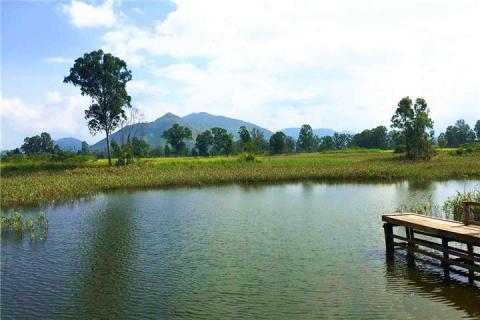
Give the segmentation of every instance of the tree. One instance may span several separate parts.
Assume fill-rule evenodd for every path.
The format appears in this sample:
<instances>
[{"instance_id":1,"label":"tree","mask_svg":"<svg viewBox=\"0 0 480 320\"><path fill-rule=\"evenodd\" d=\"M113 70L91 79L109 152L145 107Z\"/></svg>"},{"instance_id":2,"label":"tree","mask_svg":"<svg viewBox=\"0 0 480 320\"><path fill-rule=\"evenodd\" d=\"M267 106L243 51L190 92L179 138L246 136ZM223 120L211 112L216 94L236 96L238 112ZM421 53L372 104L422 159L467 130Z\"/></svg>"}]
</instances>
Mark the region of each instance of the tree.
<instances>
[{"instance_id":1,"label":"tree","mask_svg":"<svg viewBox=\"0 0 480 320\"><path fill-rule=\"evenodd\" d=\"M257 128L253 128L250 133L251 137L251 149L250 151L254 153L262 153L268 149L268 143L264 136L264 134L261 130Z\"/></svg>"},{"instance_id":2,"label":"tree","mask_svg":"<svg viewBox=\"0 0 480 320\"><path fill-rule=\"evenodd\" d=\"M109 165L111 165L110 142L110 135L112 131L116 129L122 119L126 118L124 107L131 107L131 98L128 94L126 88L126 83L132 79L132 74L123 60L101 50L97 50L85 54L81 57L75 60L73 67L70 70L70 74L64 78L64 83L71 83L75 86L80 86L81 94L91 97L92 103L85 112L85 118L88 122L88 128L93 135L102 130L106 133L107 150Z\"/></svg>"},{"instance_id":3,"label":"tree","mask_svg":"<svg viewBox=\"0 0 480 320\"><path fill-rule=\"evenodd\" d=\"M444 148L448 146L448 142L446 138L444 133L441 133L437 139L437 145L442 148Z\"/></svg>"},{"instance_id":4,"label":"tree","mask_svg":"<svg viewBox=\"0 0 480 320\"><path fill-rule=\"evenodd\" d=\"M242 150L243 151L248 151L251 149L252 139L252 138L248 130L245 126L241 126L238 131L239 136L240 138L240 142Z\"/></svg>"},{"instance_id":5,"label":"tree","mask_svg":"<svg viewBox=\"0 0 480 320\"><path fill-rule=\"evenodd\" d=\"M377 148L386 149L388 146L388 139L387 128L383 126L379 126L370 130L368 129L364 130L360 133L354 135L352 139L352 144L356 146L366 148Z\"/></svg>"},{"instance_id":6,"label":"tree","mask_svg":"<svg viewBox=\"0 0 480 320\"><path fill-rule=\"evenodd\" d=\"M166 139L168 144L174 149L172 151L174 155L178 155L186 153L186 145L184 140L192 140L192 131L188 128L182 126L175 122L172 127L162 133L162 138Z\"/></svg>"},{"instance_id":7,"label":"tree","mask_svg":"<svg viewBox=\"0 0 480 320\"><path fill-rule=\"evenodd\" d=\"M295 152L295 141L293 137L287 136L285 139L285 153L291 153Z\"/></svg>"},{"instance_id":8,"label":"tree","mask_svg":"<svg viewBox=\"0 0 480 320\"><path fill-rule=\"evenodd\" d=\"M392 122L392 128L402 131L405 137L406 147L406 157L413 159L420 158L427 159L431 157L432 153L433 122L429 115L429 110L426 101L421 98L417 98L412 108L412 101L409 97L405 97L399 102L395 113L391 120Z\"/></svg>"},{"instance_id":9,"label":"tree","mask_svg":"<svg viewBox=\"0 0 480 320\"><path fill-rule=\"evenodd\" d=\"M457 147L464 143L473 142L475 139L475 133L463 119L458 119L453 126L449 126L446 130L445 135L446 140L449 147Z\"/></svg>"},{"instance_id":10,"label":"tree","mask_svg":"<svg viewBox=\"0 0 480 320\"><path fill-rule=\"evenodd\" d=\"M480 120L477 120L477 121L474 127L474 130L476 134L478 140L480 140Z\"/></svg>"},{"instance_id":11,"label":"tree","mask_svg":"<svg viewBox=\"0 0 480 320\"><path fill-rule=\"evenodd\" d=\"M46 132L44 132L39 135L36 135L31 137L27 137L24 139L24 143L21 147L23 152L28 155L36 153L55 153L55 146L53 141L50 135Z\"/></svg>"},{"instance_id":12,"label":"tree","mask_svg":"<svg viewBox=\"0 0 480 320\"><path fill-rule=\"evenodd\" d=\"M214 139L211 131L210 130L206 130L200 134L196 137L196 141L195 146L198 151L199 156L208 156L209 154L209 150L213 143Z\"/></svg>"},{"instance_id":13,"label":"tree","mask_svg":"<svg viewBox=\"0 0 480 320\"><path fill-rule=\"evenodd\" d=\"M213 137L213 148L215 152L215 153L228 155L232 153L233 149L233 135L230 133L225 129L217 127L211 129Z\"/></svg>"},{"instance_id":14,"label":"tree","mask_svg":"<svg viewBox=\"0 0 480 320\"><path fill-rule=\"evenodd\" d=\"M139 157L144 157L149 154L150 145L143 139L137 137L133 137L131 140L131 144L133 153L134 156Z\"/></svg>"},{"instance_id":15,"label":"tree","mask_svg":"<svg viewBox=\"0 0 480 320\"><path fill-rule=\"evenodd\" d=\"M330 136L326 136L319 138L319 147L318 147L321 151L334 149L334 139Z\"/></svg>"},{"instance_id":16,"label":"tree","mask_svg":"<svg viewBox=\"0 0 480 320\"><path fill-rule=\"evenodd\" d=\"M270 152L273 154L279 154L285 152L286 146L286 136L283 132L279 131L273 134L270 138L269 142Z\"/></svg>"},{"instance_id":17,"label":"tree","mask_svg":"<svg viewBox=\"0 0 480 320\"><path fill-rule=\"evenodd\" d=\"M333 138L333 144L336 149L342 149L346 148L350 145L352 140L352 136L350 134L340 133L334 133Z\"/></svg>"},{"instance_id":18,"label":"tree","mask_svg":"<svg viewBox=\"0 0 480 320\"><path fill-rule=\"evenodd\" d=\"M82 141L81 145L81 149L78 153L81 155L88 155L90 151L89 150L89 146L87 142L86 141Z\"/></svg>"},{"instance_id":19,"label":"tree","mask_svg":"<svg viewBox=\"0 0 480 320\"><path fill-rule=\"evenodd\" d=\"M317 140L313 133L313 131L310 125L306 124L304 124L301 128L299 134L299 136L297 140L297 151L300 152L314 152L317 146Z\"/></svg>"}]
</instances>

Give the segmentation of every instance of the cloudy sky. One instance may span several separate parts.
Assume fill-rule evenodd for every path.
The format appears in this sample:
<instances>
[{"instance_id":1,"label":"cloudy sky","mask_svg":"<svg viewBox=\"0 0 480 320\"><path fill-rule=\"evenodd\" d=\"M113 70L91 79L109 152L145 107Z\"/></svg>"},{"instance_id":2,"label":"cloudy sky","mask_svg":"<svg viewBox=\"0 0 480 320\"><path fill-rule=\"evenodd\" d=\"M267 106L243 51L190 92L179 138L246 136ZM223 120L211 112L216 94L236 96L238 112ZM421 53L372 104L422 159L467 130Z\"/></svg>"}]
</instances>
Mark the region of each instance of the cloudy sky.
<instances>
[{"instance_id":1,"label":"cloudy sky","mask_svg":"<svg viewBox=\"0 0 480 320\"><path fill-rule=\"evenodd\" d=\"M480 1L403 0L287 1L224 1L124 1L107 0L98 2L84 1L59 2L21 1L1 1L1 97L0 105L2 149L18 147L26 136L48 131L55 138L74 136L92 143L102 137L89 135L82 113L90 101L81 96L78 89L61 82L75 59L85 53L101 48L124 59L133 72L133 78L128 87L134 105L144 113L147 120L154 120L168 111L180 115L201 111L243 119L274 130L308 123L315 127L357 131L379 125L388 125L397 103L403 96L424 97L429 104L437 133L461 117L472 125L480 116Z\"/></svg>"}]
</instances>

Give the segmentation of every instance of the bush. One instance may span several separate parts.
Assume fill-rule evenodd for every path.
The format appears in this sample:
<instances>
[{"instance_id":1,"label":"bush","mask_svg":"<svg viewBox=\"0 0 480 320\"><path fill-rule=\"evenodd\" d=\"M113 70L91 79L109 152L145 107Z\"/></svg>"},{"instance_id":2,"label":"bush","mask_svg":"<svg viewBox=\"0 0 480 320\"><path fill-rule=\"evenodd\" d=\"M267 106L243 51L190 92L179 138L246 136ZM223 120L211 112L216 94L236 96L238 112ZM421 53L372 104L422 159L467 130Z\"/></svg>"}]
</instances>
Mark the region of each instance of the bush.
<instances>
[{"instance_id":1,"label":"bush","mask_svg":"<svg viewBox=\"0 0 480 320\"><path fill-rule=\"evenodd\" d=\"M397 145L394 150L394 153L398 153L397 154L401 153L405 153L406 151L406 145Z\"/></svg>"}]
</instances>

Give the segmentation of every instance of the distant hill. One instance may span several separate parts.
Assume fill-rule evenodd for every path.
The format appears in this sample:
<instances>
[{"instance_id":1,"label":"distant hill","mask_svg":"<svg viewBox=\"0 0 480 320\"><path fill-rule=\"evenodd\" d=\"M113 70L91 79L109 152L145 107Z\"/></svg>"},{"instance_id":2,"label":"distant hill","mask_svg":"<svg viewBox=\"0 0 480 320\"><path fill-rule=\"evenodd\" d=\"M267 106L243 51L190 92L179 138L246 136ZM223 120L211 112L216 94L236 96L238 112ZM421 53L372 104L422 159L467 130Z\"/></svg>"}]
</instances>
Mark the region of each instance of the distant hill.
<instances>
[{"instance_id":1,"label":"distant hill","mask_svg":"<svg viewBox=\"0 0 480 320\"><path fill-rule=\"evenodd\" d=\"M128 136L129 133L140 132L144 140L151 145L165 145L166 141L161 136L162 133L170 128L175 122L191 129L194 139L200 133L213 127L221 127L232 133L238 139L237 132L240 126L244 126L249 130L256 128L263 132L268 140L272 134L272 132L255 124L236 119L209 114L204 112L188 114L184 117L180 117L171 113L167 113L161 117L152 122L148 122L126 127L124 130L124 137ZM92 150L102 150L106 148L106 139L102 139L91 147ZM122 134L118 131L112 134L112 139L120 143ZM188 142L189 147L193 146L193 141Z\"/></svg>"},{"instance_id":2,"label":"distant hill","mask_svg":"<svg viewBox=\"0 0 480 320\"><path fill-rule=\"evenodd\" d=\"M67 151L73 151L75 152L81 150L81 146L82 142L81 140L71 137L65 137L67 138L62 138L54 141L54 144L58 145L62 150Z\"/></svg>"}]
</instances>

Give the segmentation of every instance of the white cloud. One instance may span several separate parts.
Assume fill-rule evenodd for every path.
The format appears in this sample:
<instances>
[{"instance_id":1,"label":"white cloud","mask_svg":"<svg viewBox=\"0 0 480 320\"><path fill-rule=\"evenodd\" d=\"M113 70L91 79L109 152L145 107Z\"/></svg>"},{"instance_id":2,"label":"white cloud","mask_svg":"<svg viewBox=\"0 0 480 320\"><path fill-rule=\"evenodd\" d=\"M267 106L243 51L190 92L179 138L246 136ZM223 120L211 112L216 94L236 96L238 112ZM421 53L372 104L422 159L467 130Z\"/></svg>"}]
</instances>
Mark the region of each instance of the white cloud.
<instances>
[{"instance_id":1,"label":"white cloud","mask_svg":"<svg viewBox=\"0 0 480 320\"><path fill-rule=\"evenodd\" d=\"M0 96L0 117L2 132L2 140L1 149L18 147L22 142L24 137L38 134L45 131L50 133L53 139L57 139L63 137L72 136L92 142L94 140L89 133L84 118L84 110L89 104L89 99L80 95L70 96L62 96L57 92L51 92L46 94L44 101L37 103L27 103L19 98L5 98Z\"/></svg>"},{"instance_id":2,"label":"white cloud","mask_svg":"<svg viewBox=\"0 0 480 320\"><path fill-rule=\"evenodd\" d=\"M430 0L406 1L272 1L191 1L177 0L177 10L150 29L133 26L120 26L104 35L104 47L135 65L150 68L157 74L159 80L177 81L181 87L176 94L185 98L170 111L182 114L194 111L205 111L239 117L276 129L308 122L315 126L357 130L381 124L387 125L399 99L406 95L425 97L429 101L434 119L440 130L461 116L467 119L480 117L479 76L480 2L467 0L454 2ZM153 60L164 55L187 61L161 68L151 68ZM210 61L205 68L200 68L187 59L201 57Z\"/></svg>"},{"instance_id":3,"label":"white cloud","mask_svg":"<svg viewBox=\"0 0 480 320\"><path fill-rule=\"evenodd\" d=\"M75 60L73 59L62 57L56 56L58 57L49 57L45 59L47 62L52 63L59 63L64 64L71 63Z\"/></svg>"},{"instance_id":4,"label":"white cloud","mask_svg":"<svg viewBox=\"0 0 480 320\"><path fill-rule=\"evenodd\" d=\"M69 5L64 5L63 8L64 10L71 19L71 21L75 26L80 28L87 27L111 27L115 24L116 20L115 14L113 8L113 0L107 0L102 4L97 6L91 5L82 1L72 0Z\"/></svg>"}]
</instances>

